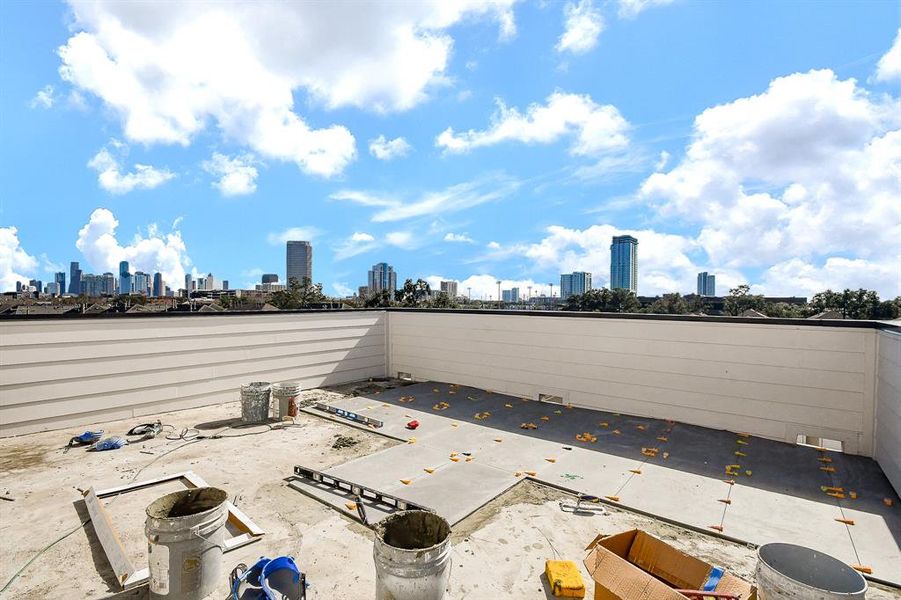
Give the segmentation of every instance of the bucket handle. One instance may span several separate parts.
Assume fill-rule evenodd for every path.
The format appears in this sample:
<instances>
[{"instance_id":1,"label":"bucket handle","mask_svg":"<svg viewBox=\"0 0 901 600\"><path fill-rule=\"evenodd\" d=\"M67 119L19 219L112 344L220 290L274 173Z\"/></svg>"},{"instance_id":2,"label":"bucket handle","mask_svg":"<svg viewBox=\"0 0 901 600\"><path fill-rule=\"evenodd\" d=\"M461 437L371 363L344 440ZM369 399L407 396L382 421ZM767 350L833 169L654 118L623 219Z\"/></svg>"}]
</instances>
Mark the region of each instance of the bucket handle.
<instances>
[{"instance_id":1,"label":"bucket handle","mask_svg":"<svg viewBox=\"0 0 901 600\"><path fill-rule=\"evenodd\" d=\"M199 533L200 529L200 526L195 526L190 529L190 533L204 541L211 546L214 546L224 551L226 550L226 546L223 544L218 544L210 540L210 538L205 537Z\"/></svg>"}]
</instances>

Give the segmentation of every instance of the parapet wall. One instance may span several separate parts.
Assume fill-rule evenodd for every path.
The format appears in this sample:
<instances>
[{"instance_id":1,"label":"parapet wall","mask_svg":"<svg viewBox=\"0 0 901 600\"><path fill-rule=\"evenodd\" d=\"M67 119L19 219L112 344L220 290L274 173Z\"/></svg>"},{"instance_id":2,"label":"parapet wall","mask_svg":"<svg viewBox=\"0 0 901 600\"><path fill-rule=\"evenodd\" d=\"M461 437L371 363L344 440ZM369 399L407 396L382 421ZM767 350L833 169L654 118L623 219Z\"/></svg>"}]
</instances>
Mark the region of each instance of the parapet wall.
<instances>
[{"instance_id":1,"label":"parapet wall","mask_svg":"<svg viewBox=\"0 0 901 600\"><path fill-rule=\"evenodd\" d=\"M901 493L901 333L889 331L881 331L878 335L878 350L875 441L875 451L874 456L895 489Z\"/></svg>"},{"instance_id":2,"label":"parapet wall","mask_svg":"<svg viewBox=\"0 0 901 600\"><path fill-rule=\"evenodd\" d=\"M312 313L260 313L248 315L196 315L131 318L92 318L1 321L0 326L0 437L94 423L104 420L135 417L238 399L238 387L246 382L297 380L306 388L385 376L385 312L332 312Z\"/></svg>"},{"instance_id":3,"label":"parapet wall","mask_svg":"<svg viewBox=\"0 0 901 600\"><path fill-rule=\"evenodd\" d=\"M874 447L874 402L877 329L745 322L599 318L565 315L545 316L458 312L389 311L389 374L410 373L415 379L452 382L535 399L541 394L561 397L564 403L648 417L668 418L701 426L743 432L792 443L801 435L842 441L845 452L873 456Z\"/></svg>"}]
</instances>

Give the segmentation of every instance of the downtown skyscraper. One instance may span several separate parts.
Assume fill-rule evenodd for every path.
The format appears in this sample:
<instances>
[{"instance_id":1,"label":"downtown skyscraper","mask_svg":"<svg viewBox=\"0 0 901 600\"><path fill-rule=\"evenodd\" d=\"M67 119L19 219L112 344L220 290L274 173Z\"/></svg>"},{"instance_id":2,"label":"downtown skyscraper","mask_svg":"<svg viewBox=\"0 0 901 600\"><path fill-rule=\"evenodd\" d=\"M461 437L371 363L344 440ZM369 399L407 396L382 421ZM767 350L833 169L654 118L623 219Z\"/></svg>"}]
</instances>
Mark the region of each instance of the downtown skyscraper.
<instances>
[{"instance_id":1,"label":"downtown skyscraper","mask_svg":"<svg viewBox=\"0 0 901 600\"><path fill-rule=\"evenodd\" d=\"M716 292L715 275L704 272L700 272L697 276L697 295L702 296L716 296Z\"/></svg>"},{"instance_id":2,"label":"downtown skyscraper","mask_svg":"<svg viewBox=\"0 0 901 600\"><path fill-rule=\"evenodd\" d=\"M307 279L311 282L313 277L312 268L312 260L313 250L310 241L287 241L286 246L286 279L289 286L294 279L300 285Z\"/></svg>"},{"instance_id":3,"label":"downtown skyscraper","mask_svg":"<svg viewBox=\"0 0 901 600\"><path fill-rule=\"evenodd\" d=\"M383 290L387 290L393 294L396 289L396 274L392 266L387 263L383 262L374 265L368 273L368 292L370 295L375 294Z\"/></svg>"},{"instance_id":4,"label":"downtown skyscraper","mask_svg":"<svg viewBox=\"0 0 901 600\"><path fill-rule=\"evenodd\" d=\"M569 296L576 295L581 295L592 289L592 274L588 272L574 272L570 274L561 274L560 279L560 297L561 301L565 301Z\"/></svg>"},{"instance_id":5,"label":"downtown skyscraper","mask_svg":"<svg viewBox=\"0 0 901 600\"><path fill-rule=\"evenodd\" d=\"M612 237L611 252L610 289L627 289L637 293L637 283L638 271L637 250L638 240L630 235Z\"/></svg>"}]
</instances>

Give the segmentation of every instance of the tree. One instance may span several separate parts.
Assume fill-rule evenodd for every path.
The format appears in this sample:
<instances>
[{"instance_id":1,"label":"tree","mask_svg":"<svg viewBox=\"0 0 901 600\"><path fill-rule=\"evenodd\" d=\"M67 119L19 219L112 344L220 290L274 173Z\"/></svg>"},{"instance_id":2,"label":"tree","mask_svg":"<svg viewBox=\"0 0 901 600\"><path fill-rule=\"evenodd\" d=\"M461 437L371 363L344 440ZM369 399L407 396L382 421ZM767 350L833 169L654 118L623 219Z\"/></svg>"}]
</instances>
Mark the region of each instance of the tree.
<instances>
[{"instance_id":1,"label":"tree","mask_svg":"<svg viewBox=\"0 0 901 600\"><path fill-rule=\"evenodd\" d=\"M389 290L385 289L368 295L364 302L364 306L368 308L385 308L393 305L393 300Z\"/></svg>"},{"instance_id":2,"label":"tree","mask_svg":"<svg viewBox=\"0 0 901 600\"><path fill-rule=\"evenodd\" d=\"M608 290L604 288L590 290L580 295L568 296L565 306L566 310L604 312L637 312L641 306L637 298L631 290L621 289Z\"/></svg>"},{"instance_id":3,"label":"tree","mask_svg":"<svg viewBox=\"0 0 901 600\"><path fill-rule=\"evenodd\" d=\"M847 289L840 293L832 291L831 289L815 294L811 300L809 305L814 314L830 310L834 310L841 313L843 318L854 319L866 319L883 318L878 316L884 313L893 314L892 301L886 306L881 303L877 291L862 289L855 290Z\"/></svg>"},{"instance_id":4,"label":"tree","mask_svg":"<svg viewBox=\"0 0 901 600\"><path fill-rule=\"evenodd\" d=\"M901 295L892 300L887 300L880 303L875 312L873 318L883 320L893 320L901 317Z\"/></svg>"},{"instance_id":5,"label":"tree","mask_svg":"<svg viewBox=\"0 0 901 600\"><path fill-rule=\"evenodd\" d=\"M308 308L313 305L321 303L328 300L322 291L322 283L312 284L309 278L304 278L302 282L298 282L294 277L290 282L287 290L273 293L269 301L274 306L282 310L289 309L297 309Z\"/></svg>"},{"instance_id":6,"label":"tree","mask_svg":"<svg viewBox=\"0 0 901 600\"><path fill-rule=\"evenodd\" d=\"M776 318L804 318L806 312L803 306L780 302L777 303L768 303L764 308L764 314L769 317Z\"/></svg>"},{"instance_id":7,"label":"tree","mask_svg":"<svg viewBox=\"0 0 901 600\"><path fill-rule=\"evenodd\" d=\"M432 300L429 304L431 308L458 308L459 306L455 299L449 297L449 295L445 292L441 292L437 297Z\"/></svg>"},{"instance_id":8,"label":"tree","mask_svg":"<svg viewBox=\"0 0 901 600\"><path fill-rule=\"evenodd\" d=\"M689 306L685 299L678 293L669 293L664 295L651 304L648 312L656 314L686 314L690 311Z\"/></svg>"},{"instance_id":9,"label":"tree","mask_svg":"<svg viewBox=\"0 0 901 600\"><path fill-rule=\"evenodd\" d=\"M414 283L409 277L405 282L402 289L396 291L395 296L395 300L405 307L416 307L421 306L429 301L431 293L429 284L424 280L420 278Z\"/></svg>"},{"instance_id":10,"label":"tree","mask_svg":"<svg viewBox=\"0 0 901 600\"><path fill-rule=\"evenodd\" d=\"M750 285L743 284L729 290L729 295L726 297L724 305L725 310L729 315L737 316L750 309L760 311L764 310L766 303L763 296L750 294Z\"/></svg>"}]
</instances>

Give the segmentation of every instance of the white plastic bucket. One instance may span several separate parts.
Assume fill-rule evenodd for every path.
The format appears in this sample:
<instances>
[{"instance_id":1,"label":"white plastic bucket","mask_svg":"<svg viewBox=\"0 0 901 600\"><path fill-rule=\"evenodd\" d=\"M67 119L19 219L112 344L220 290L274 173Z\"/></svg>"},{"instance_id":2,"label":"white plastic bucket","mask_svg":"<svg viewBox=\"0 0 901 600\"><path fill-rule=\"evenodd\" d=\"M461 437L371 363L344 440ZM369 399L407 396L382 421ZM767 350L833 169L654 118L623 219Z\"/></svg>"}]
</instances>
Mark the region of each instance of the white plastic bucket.
<instances>
[{"instance_id":1,"label":"white plastic bucket","mask_svg":"<svg viewBox=\"0 0 901 600\"><path fill-rule=\"evenodd\" d=\"M227 518L227 493L219 488L205 487L180 491L162 496L149 505L146 510L145 532L148 542L150 599L155 600L199 600L206 597L221 584L221 568L226 530L225 525Z\"/></svg>"},{"instance_id":2,"label":"white plastic bucket","mask_svg":"<svg viewBox=\"0 0 901 600\"><path fill-rule=\"evenodd\" d=\"M301 392L301 385L296 382L281 382L272 385L271 390L276 415L278 419L283 419L290 416L292 417L297 415L297 399Z\"/></svg>"},{"instance_id":3,"label":"white plastic bucket","mask_svg":"<svg viewBox=\"0 0 901 600\"><path fill-rule=\"evenodd\" d=\"M759 600L861 600L865 598L868 585L864 577L844 562L818 551L798 545L783 543L769 543L758 548L758 561L756 573Z\"/></svg>"}]
</instances>

